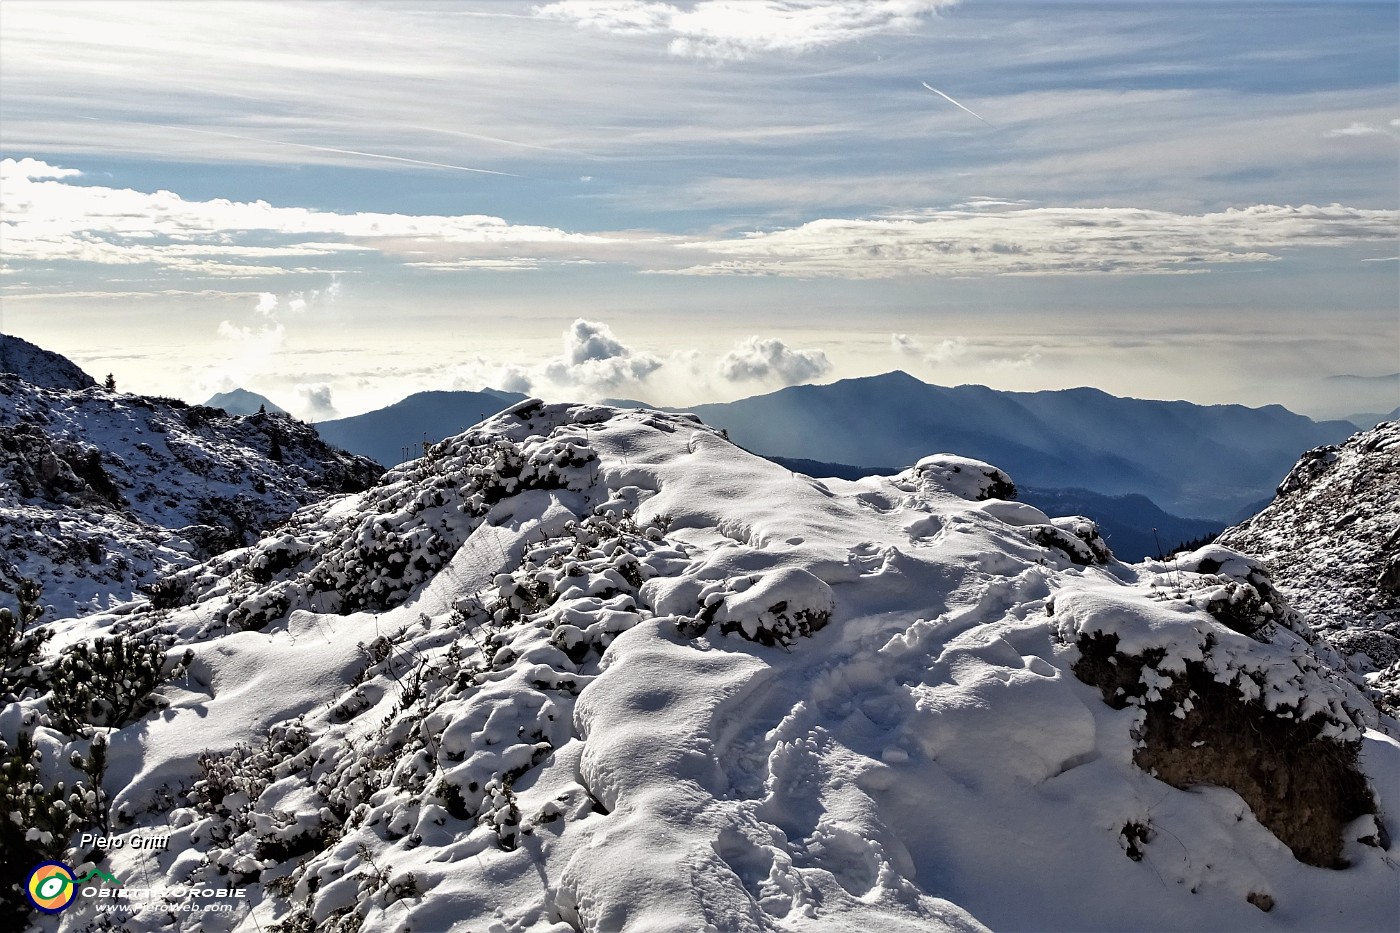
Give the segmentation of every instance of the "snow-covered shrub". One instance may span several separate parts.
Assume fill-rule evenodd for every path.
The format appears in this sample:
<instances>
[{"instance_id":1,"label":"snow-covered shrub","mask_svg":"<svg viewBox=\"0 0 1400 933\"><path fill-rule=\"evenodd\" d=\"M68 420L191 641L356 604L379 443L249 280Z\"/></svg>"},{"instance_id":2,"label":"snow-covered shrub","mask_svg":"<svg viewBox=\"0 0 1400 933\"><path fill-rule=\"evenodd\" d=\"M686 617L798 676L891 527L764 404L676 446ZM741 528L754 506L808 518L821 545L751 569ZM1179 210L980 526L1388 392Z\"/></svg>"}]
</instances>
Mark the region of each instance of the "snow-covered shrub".
<instances>
[{"instance_id":1,"label":"snow-covered shrub","mask_svg":"<svg viewBox=\"0 0 1400 933\"><path fill-rule=\"evenodd\" d=\"M31 732L20 730L13 748L0 739L0 874L5 880L0 892L0 928L22 930L30 921L31 907L18 882L39 862L63 860L72 834L96 821L94 812L100 803L89 786L78 780L70 784L61 780L45 783L44 757Z\"/></svg>"},{"instance_id":2,"label":"snow-covered shrub","mask_svg":"<svg viewBox=\"0 0 1400 933\"><path fill-rule=\"evenodd\" d=\"M18 614L7 607L0 608L0 702L13 702L28 690L41 688L47 678L41 662L43 647L51 635L50 629L35 626L45 609L38 603L43 593L41 586L33 580L22 579L16 589Z\"/></svg>"},{"instance_id":3,"label":"snow-covered shrub","mask_svg":"<svg viewBox=\"0 0 1400 933\"><path fill-rule=\"evenodd\" d=\"M508 851L518 848L521 829L521 815L512 786L512 778L508 775L493 780L486 785L484 798L478 819L481 824L491 827L495 833L499 847Z\"/></svg>"},{"instance_id":4,"label":"snow-covered shrub","mask_svg":"<svg viewBox=\"0 0 1400 933\"><path fill-rule=\"evenodd\" d=\"M1061 551L1076 565L1107 564L1113 560L1113 555L1099 532L1097 525L1092 520L1081 517L1053 518L1050 523L1025 526L1024 531L1033 543Z\"/></svg>"},{"instance_id":5,"label":"snow-covered shrub","mask_svg":"<svg viewBox=\"0 0 1400 933\"><path fill-rule=\"evenodd\" d=\"M1290 606L1274 585L1268 573L1260 562L1222 546L1213 544L1174 558L1174 571L1178 574L1198 574L1201 578L1194 583L1187 601L1211 614L1215 618L1235 631L1251 636L1260 641L1269 641L1271 625L1279 625L1297 634L1309 643L1317 642L1312 630Z\"/></svg>"},{"instance_id":6,"label":"snow-covered shrub","mask_svg":"<svg viewBox=\"0 0 1400 933\"><path fill-rule=\"evenodd\" d=\"M48 701L48 709L58 727L69 734L85 734L95 727L119 728L139 718L162 702L155 692L163 683L183 673L193 659L193 652L188 650L178 659L171 661L161 641L157 637L116 635L110 638L98 638L91 642L78 642L65 650L54 665L50 678L52 691Z\"/></svg>"},{"instance_id":7,"label":"snow-covered shrub","mask_svg":"<svg viewBox=\"0 0 1400 933\"><path fill-rule=\"evenodd\" d=\"M680 623L681 632L692 637L701 634L713 623L719 623L721 634L736 633L749 640L766 645L792 645L798 637L809 637L827 624L834 609L834 599L829 585L808 571L800 568L784 567L764 573L713 581L702 588L699 595L700 609L695 621Z\"/></svg>"}]
</instances>

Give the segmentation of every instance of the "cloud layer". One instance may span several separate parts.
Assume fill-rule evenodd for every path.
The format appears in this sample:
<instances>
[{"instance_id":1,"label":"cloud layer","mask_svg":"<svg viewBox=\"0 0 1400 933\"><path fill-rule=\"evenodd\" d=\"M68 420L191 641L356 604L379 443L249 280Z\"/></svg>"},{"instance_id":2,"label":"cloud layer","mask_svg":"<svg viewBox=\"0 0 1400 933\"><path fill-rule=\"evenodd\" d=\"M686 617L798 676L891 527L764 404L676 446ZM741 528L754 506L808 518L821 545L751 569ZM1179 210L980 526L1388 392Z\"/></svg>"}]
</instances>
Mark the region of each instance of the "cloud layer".
<instances>
[{"instance_id":1,"label":"cloud layer","mask_svg":"<svg viewBox=\"0 0 1400 933\"><path fill-rule=\"evenodd\" d=\"M369 256L388 258L408 268L484 271L532 269L544 264L621 263L646 272L687 275L876 279L908 277L1082 274L1152 274L1201 271L1215 265L1271 261L1290 249L1394 241L1400 211L1349 207L1259 205L1198 215L1124 207L1021 207L986 199L970 208L914 211L869 218L821 218L790 227L725 236L681 237L643 231L573 232L554 227L514 223L488 215L419 215L370 212L343 213L221 199L188 200L166 190L151 193L74 183L75 171L31 159L0 161L0 191L7 208L1 226L8 266L70 262L155 267L207 278L252 277L344 269Z\"/></svg>"},{"instance_id":2,"label":"cloud layer","mask_svg":"<svg viewBox=\"0 0 1400 933\"><path fill-rule=\"evenodd\" d=\"M669 39L667 51L676 56L716 59L739 59L763 52L800 53L827 46L856 41L882 33L909 31L937 10L954 5L958 0L703 0L687 5L641 0L562 0L536 8L536 16L573 22L618 35L658 35Z\"/></svg>"},{"instance_id":3,"label":"cloud layer","mask_svg":"<svg viewBox=\"0 0 1400 933\"><path fill-rule=\"evenodd\" d=\"M686 275L773 275L824 278L874 279L914 275L949 276L1080 274L1147 274L1200 271L1212 265L1275 260L1283 249L1392 241L1400 221L1400 211L1305 205L1299 207L1262 205L1201 215L1123 208L1039 208L991 212L953 210L871 219L820 219L789 229L749 233L735 240L688 242L679 248L715 254L715 260L677 270Z\"/></svg>"}]
</instances>

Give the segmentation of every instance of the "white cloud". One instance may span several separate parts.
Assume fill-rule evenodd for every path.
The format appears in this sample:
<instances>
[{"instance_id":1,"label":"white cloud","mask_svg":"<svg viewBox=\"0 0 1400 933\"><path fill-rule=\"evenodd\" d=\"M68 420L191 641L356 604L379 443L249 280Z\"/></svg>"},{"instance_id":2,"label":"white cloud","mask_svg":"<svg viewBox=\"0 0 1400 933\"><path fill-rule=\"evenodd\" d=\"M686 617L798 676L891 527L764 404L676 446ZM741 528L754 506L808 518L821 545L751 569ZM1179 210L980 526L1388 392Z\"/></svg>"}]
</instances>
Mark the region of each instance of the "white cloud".
<instances>
[{"instance_id":1,"label":"white cloud","mask_svg":"<svg viewBox=\"0 0 1400 933\"><path fill-rule=\"evenodd\" d=\"M333 389L328 383L306 383L296 385L295 389L300 401L300 408L307 420L312 421L328 420L338 416L338 412L333 402Z\"/></svg>"},{"instance_id":2,"label":"white cloud","mask_svg":"<svg viewBox=\"0 0 1400 933\"><path fill-rule=\"evenodd\" d=\"M80 176L82 174L79 170L54 166L36 159L26 157L18 160L10 159L0 160L0 181L7 181L11 179L26 180L55 179Z\"/></svg>"},{"instance_id":3,"label":"white cloud","mask_svg":"<svg viewBox=\"0 0 1400 933\"><path fill-rule=\"evenodd\" d=\"M1043 355L1043 348L1039 345L1034 345L1018 356L992 360L990 365L997 368L1014 370L1019 369L1027 369L1036 365Z\"/></svg>"},{"instance_id":4,"label":"white cloud","mask_svg":"<svg viewBox=\"0 0 1400 933\"><path fill-rule=\"evenodd\" d=\"M1399 135L1397 131L1400 127L1400 120L1391 120L1388 126L1362 122L1353 122L1345 127L1331 130L1324 134L1328 138L1337 138L1371 136L1377 135L1395 138Z\"/></svg>"},{"instance_id":5,"label":"white cloud","mask_svg":"<svg viewBox=\"0 0 1400 933\"><path fill-rule=\"evenodd\" d=\"M1017 207L1007 199L979 199L968 209L919 209L868 217L830 217L737 235L684 236L637 231L572 232L553 227L513 223L488 215L416 215L369 212L343 213L220 199L190 201L168 191L147 192L67 183L73 171L34 160L0 161L0 196L7 207L0 225L6 264L12 269L68 261L129 266L144 264L197 277L228 278L334 271L361 257L376 257L422 270L526 269L596 262L621 263L660 274L872 279L904 277L1201 272L1213 265L1270 261L1289 249L1394 241L1400 211L1331 205L1261 205L1200 214L1122 207ZM334 283L325 295L292 293L285 298L287 311L334 297Z\"/></svg>"},{"instance_id":6,"label":"white cloud","mask_svg":"<svg viewBox=\"0 0 1400 933\"><path fill-rule=\"evenodd\" d=\"M716 59L740 59L759 52L801 52L885 33L910 31L939 9L952 5L957 0L703 0L687 5L641 0L563 0L536 8L536 16L569 21L619 35L659 35L669 38L668 51L677 56Z\"/></svg>"},{"instance_id":7,"label":"white cloud","mask_svg":"<svg viewBox=\"0 0 1400 933\"><path fill-rule=\"evenodd\" d=\"M971 348L967 338L960 336L942 339L932 350L926 350L923 344L918 338L906 334L896 333L891 335L891 346L894 351L902 355L916 358L931 368L959 360L967 356Z\"/></svg>"},{"instance_id":8,"label":"white cloud","mask_svg":"<svg viewBox=\"0 0 1400 933\"><path fill-rule=\"evenodd\" d=\"M606 324L588 321L580 318L566 329L563 340L564 351L561 357L544 365L543 374L548 380L560 386L575 387L591 393L616 389L624 385L642 383L664 364L660 358L645 352L635 353L618 340Z\"/></svg>"},{"instance_id":9,"label":"white cloud","mask_svg":"<svg viewBox=\"0 0 1400 933\"><path fill-rule=\"evenodd\" d=\"M195 274L218 276L250 276L309 271L267 263L292 258L327 258L374 251L393 256L419 256L429 245L448 254L440 259L497 258L528 248L542 255L573 255L578 249L614 250L617 238L572 233L549 227L510 224L500 218L483 215L411 215L368 212L338 213L295 207L275 207L264 201L238 202L222 199L191 201L169 191L149 193L100 186L67 184L58 180L75 173L31 159L0 161L0 195L7 207L3 224L6 262L72 260L108 264L152 264ZM266 240L269 236L287 241L274 246L240 244L239 238Z\"/></svg>"},{"instance_id":10,"label":"white cloud","mask_svg":"<svg viewBox=\"0 0 1400 933\"><path fill-rule=\"evenodd\" d=\"M776 231L748 233L734 239L693 241L680 248L714 254L717 260L676 271L677 275L772 275L817 278L877 279L917 275L957 276L1088 273L1148 274L1205 270L1211 264L1269 261L1283 249L1393 240L1400 218L1400 211L1333 206L1258 206L1200 215L1125 208L1041 208L991 212L955 210L865 219L823 219Z\"/></svg>"},{"instance_id":11,"label":"white cloud","mask_svg":"<svg viewBox=\"0 0 1400 933\"><path fill-rule=\"evenodd\" d=\"M825 353L819 349L789 349L783 341L773 338L765 339L753 336L741 342L718 362L716 368L721 377L729 381L777 381L784 385L789 385L809 382L829 372L832 367Z\"/></svg>"},{"instance_id":12,"label":"white cloud","mask_svg":"<svg viewBox=\"0 0 1400 933\"><path fill-rule=\"evenodd\" d=\"M527 371L523 367L511 365L503 369L495 387L505 391L526 394L531 392L533 385L533 380Z\"/></svg>"},{"instance_id":13,"label":"white cloud","mask_svg":"<svg viewBox=\"0 0 1400 933\"><path fill-rule=\"evenodd\" d=\"M278 304L278 300L275 294L265 292L259 294L259 299L255 309L256 312L265 316L271 315L276 309Z\"/></svg>"},{"instance_id":14,"label":"white cloud","mask_svg":"<svg viewBox=\"0 0 1400 933\"><path fill-rule=\"evenodd\" d=\"M891 337L891 346L894 351L903 355L920 356L923 350L921 342L916 338L906 334L894 333Z\"/></svg>"},{"instance_id":15,"label":"white cloud","mask_svg":"<svg viewBox=\"0 0 1400 933\"><path fill-rule=\"evenodd\" d=\"M931 363L938 364L950 362L966 356L969 350L969 344L967 339L963 337L955 337L942 340L935 347L926 357Z\"/></svg>"}]
</instances>

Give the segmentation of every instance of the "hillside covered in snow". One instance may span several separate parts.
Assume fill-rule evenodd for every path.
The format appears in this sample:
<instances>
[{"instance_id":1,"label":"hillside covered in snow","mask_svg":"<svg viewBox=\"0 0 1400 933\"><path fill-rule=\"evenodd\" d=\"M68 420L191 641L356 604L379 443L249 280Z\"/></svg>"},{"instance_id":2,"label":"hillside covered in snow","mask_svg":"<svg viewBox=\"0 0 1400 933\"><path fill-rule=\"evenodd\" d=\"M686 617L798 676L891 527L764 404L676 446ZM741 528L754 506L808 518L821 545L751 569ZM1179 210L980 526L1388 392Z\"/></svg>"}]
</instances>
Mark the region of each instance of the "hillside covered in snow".
<instances>
[{"instance_id":1,"label":"hillside covered in snow","mask_svg":"<svg viewBox=\"0 0 1400 933\"><path fill-rule=\"evenodd\" d=\"M817 481L745 452L689 415L524 401L384 475L373 488L307 506L270 536L170 577L162 608L128 608L65 625L48 648L63 661L0 714L0 737L33 769L28 797L5 796L27 851L152 890L242 891L232 912L187 909L176 895L81 899L61 915L29 917L37 930L305 931L569 931L1391 930L1400 907L1400 872L1388 851L1400 808L1400 730L1369 702L1253 559L1214 545L1167 563L1121 564L1088 520L1053 518L1016 500L1012 477L981 461L934 453L894 477ZM72 676L94 636L144 658L124 704L78 701L104 692L104 675ZM128 834L170 834L163 851L78 847L78 824L95 819Z\"/></svg>"},{"instance_id":2,"label":"hillside covered in snow","mask_svg":"<svg viewBox=\"0 0 1400 933\"><path fill-rule=\"evenodd\" d=\"M1392 710L1400 710L1400 422L1389 421L1357 434L1342 444L1308 450L1280 484L1273 502L1252 519L1221 534L1221 543L1260 557L1283 594L1349 659L1351 666L1387 691Z\"/></svg>"},{"instance_id":3,"label":"hillside covered in snow","mask_svg":"<svg viewBox=\"0 0 1400 933\"><path fill-rule=\"evenodd\" d=\"M31 381L62 370L46 356L44 370L0 375L0 591L12 594L23 577L39 581L52 616L71 616L128 600L163 574L251 542L303 505L329 494L364 489L381 473L377 463L327 447L310 427L283 415L240 417L174 400L128 395L91 385L49 388Z\"/></svg>"},{"instance_id":4,"label":"hillside covered in snow","mask_svg":"<svg viewBox=\"0 0 1400 933\"><path fill-rule=\"evenodd\" d=\"M18 375L31 384L48 388L79 390L96 386L96 380L65 357L44 349L13 335L0 334L0 374L9 373Z\"/></svg>"}]
</instances>

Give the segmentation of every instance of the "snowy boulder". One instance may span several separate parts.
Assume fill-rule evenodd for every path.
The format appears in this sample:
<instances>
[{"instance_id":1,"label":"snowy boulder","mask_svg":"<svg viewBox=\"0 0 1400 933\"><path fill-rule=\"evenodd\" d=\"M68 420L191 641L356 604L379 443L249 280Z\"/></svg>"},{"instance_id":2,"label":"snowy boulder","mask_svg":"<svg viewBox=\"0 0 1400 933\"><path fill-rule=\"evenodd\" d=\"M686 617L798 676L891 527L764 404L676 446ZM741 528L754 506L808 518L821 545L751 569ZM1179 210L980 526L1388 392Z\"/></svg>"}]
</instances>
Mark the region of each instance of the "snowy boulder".
<instances>
[{"instance_id":1,"label":"snowy boulder","mask_svg":"<svg viewBox=\"0 0 1400 933\"><path fill-rule=\"evenodd\" d=\"M1060 593L1051 606L1063 639L1077 646L1080 656L1071 669L1081 681L1099 688L1105 703L1116 709L1137 708L1141 714L1133 763L1159 779L1182 790L1204 784L1230 788L1242 797L1258 819L1304 863L1329 868L1345 868L1343 829L1354 820L1377 811L1376 799L1358 762L1364 725L1356 712L1365 705L1356 689L1330 675L1298 637L1263 646L1187 605L1168 603L1157 610L1107 593L1071 590Z\"/></svg>"},{"instance_id":2,"label":"snowy boulder","mask_svg":"<svg viewBox=\"0 0 1400 933\"><path fill-rule=\"evenodd\" d=\"M925 486L932 485L959 497L974 501L993 499L1011 500L1016 498L1016 488L1009 475L997 467L982 461L947 453L940 453L924 457L910 471L915 481Z\"/></svg>"},{"instance_id":3,"label":"snowy boulder","mask_svg":"<svg viewBox=\"0 0 1400 933\"><path fill-rule=\"evenodd\" d=\"M1072 563L1083 566L1094 564L1101 565L1109 563L1113 560L1113 555L1101 535L1096 524L1092 520L1079 516L1054 518L1043 524L1030 525L1024 529L1031 541L1044 547L1055 549L1065 554Z\"/></svg>"},{"instance_id":4,"label":"snowy boulder","mask_svg":"<svg viewBox=\"0 0 1400 933\"><path fill-rule=\"evenodd\" d=\"M700 610L698 624L683 625L683 631L696 634L704 631L711 622L718 622L722 634L737 633L747 639L767 645L791 645L797 636L809 636L824 627L830 618L835 606L831 587L809 571L795 567L781 567L765 573L735 577L711 582L699 591Z\"/></svg>"}]
</instances>

